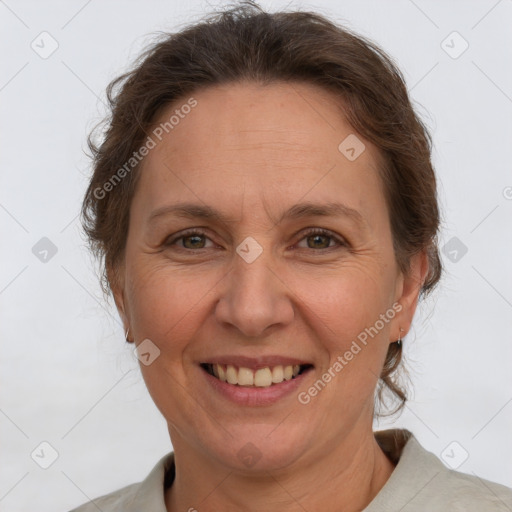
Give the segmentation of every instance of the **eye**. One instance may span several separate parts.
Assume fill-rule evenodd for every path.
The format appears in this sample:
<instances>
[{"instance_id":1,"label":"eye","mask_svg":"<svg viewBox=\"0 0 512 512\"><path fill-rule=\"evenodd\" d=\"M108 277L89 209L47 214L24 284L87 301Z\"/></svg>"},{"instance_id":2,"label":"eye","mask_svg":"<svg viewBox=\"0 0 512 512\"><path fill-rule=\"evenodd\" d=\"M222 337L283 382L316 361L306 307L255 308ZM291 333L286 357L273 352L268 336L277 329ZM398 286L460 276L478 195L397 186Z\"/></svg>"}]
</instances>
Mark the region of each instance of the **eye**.
<instances>
[{"instance_id":1,"label":"eye","mask_svg":"<svg viewBox=\"0 0 512 512\"><path fill-rule=\"evenodd\" d=\"M344 246L348 245L342 239L335 235L330 231L324 229L312 228L304 232L301 240L306 240L307 245L306 249L317 249L318 251L330 249L332 248L331 242L335 242L338 246ZM182 241L178 247L180 249L194 250L195 249L207 249L211 247L206 247L206 241L210 240L202 230L196 228L183 232L165 242L166 246L178 245L177 242ZM302 249L305 247L299 247Z\"/></svg>"},{"instance_id":2,"label":"eye","mask_svg":"<svg viewBox=\"0 0 512 512\"><path fill-rule=\"evenodd\" d=\"M324 229L312 228L304 233L302 239L307 241L307 248L323 250L332 248L334 246L330 246L330 242L334 241L340 246L346 246L347 244L341 239L336 236L331 232ZM308 243L311 241L311 244Z\"/></svg>"},{"instance_id":3,"label":"eye","mask_svg":"<svg viewBox=\"0 0 512 512\"><path fill-rule=\"evenodd\" d=\"M181 233L180 235L165 242L165 245L168 246L176 245L177 242L181 240L181 246L178 248L189 249L205 249L205 241L210 239L206 236L205 232L197 229L193 229Z\"/></svg>"}]
</instances>

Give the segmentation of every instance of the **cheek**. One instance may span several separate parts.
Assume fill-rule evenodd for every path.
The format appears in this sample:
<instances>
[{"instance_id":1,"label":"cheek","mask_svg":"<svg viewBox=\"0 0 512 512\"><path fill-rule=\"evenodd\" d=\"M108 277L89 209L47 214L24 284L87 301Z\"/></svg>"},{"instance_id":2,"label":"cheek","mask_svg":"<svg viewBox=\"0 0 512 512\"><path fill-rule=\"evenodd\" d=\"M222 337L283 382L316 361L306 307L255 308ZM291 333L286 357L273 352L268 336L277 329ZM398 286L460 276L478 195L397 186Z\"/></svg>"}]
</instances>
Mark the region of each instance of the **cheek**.
<instances>
[{"instance_id":1,"label":"cheek","mask_svg":"<svg viewBox=\"0 0 512 512\"><path fill-rule=\"evenodd\" d=\"M129 270L130 280L128 287L130 310L135 333L138 339L150 338L163 351L175 353L182 351L184 342L191 337L198 326L196 316L202 307L202 300L206 300L205 295L211 287L203 274L199 277L174 269L165 268L165 265L148 265L143 262L135 265Z\"/></svg>"},{"instance_id":2,"label":"cheek","mask_svg":"<svg viewBox=\"0 0 512 512\"><path fill-rule=\"evenodd\" d=\"M326 276L313 280L309 286L303 286L301 291L297 293L312 311L321 323L331 330L331 336L344 338L356 336L363 329L372 324L389 308L390 286L384 276L379 276L368 268L345 268L336 275Z\"/></svg>"},{"instance_id":3,"label":"cheek","mask_svg":"<svg viewBox=\"0 0 512 512\"><path fill-rule=\"evenodd\" d=\"M333 403L339 404L339 396L350 398L351 402L364 400L370 396L380 373L388 347L390 322L395 313L389 301L389 285L384 275L377 278L375 273L361 268L352 268L336 278L318 280L307 296L303 294L304 301L311 311L310 320L315 322L314 332L319 338L321 347L326 353L320 371L330 373L324 376L335 383L331 388Z\"/></svg>"},{"instance_id":4,"label":"cheek","mask_svg":"<svg viewBox=\"0 0 512 512\"><path fill-rule=\"evenodd\" d=\"M197 415L197 400L191 399L190 394L182 391L187 387L187 349L192 345L191 341L196 338L203 322L198 316L204 308L205 291L212 287L206 284L204 279L187 275L175 269L171 270L162 265L151 263L151 265L140 264L140 261L126 272L130 277L127 286L131 320L133 331L138 343L146 339L151 340L160 350L159 356L149 365L140 364L140 368L148 390L154 402L164 417L177 428L182 418L189 418L182 424L183 428L193 424Z\"/></svg>"},{"instance_id":5,"label":"cheek","mask_svg":"<svg viewBox=\"0 0 512 512\"><path fill-rule=\"evenodd\" d=\"M293 322L297 325L282 326L292 330L302 326L305 334L309 331L312 339L324 353L328 352L331 357L345 351L364 329L373 325L390 306L389 299L392 286L392 275L379 265L374 257L359 256L359 259L348 259L333 267L311 266L305 268L291 263L280 268L279 275L286 285L281 287L282 300L289 300L296 312ZM229 293L229 282L223 281L227 269L209 265L190 267L171 267L167 261L155 259L154 255L138 255L127 259L126 288L133 331L138 341L149 338L162 350L175 357L206 328L222 328L215 324L215 305L222 299L219 290Z\"/></svg>"},{"instance_id":6,"label":"cheek","mask_svg":"<svg viewBox=\"0 0 512 512\"><path fill-rule=\"evenodd\" d=\"M384 275L379 275L379 268L367 265L345 264L336 269L305 272L297 268L290 267L280 277L287 283L282 292L297 310L295 321L304 321L316 324L316 330L325 334L319 339L330 340L335 349L342 340L355 337L366 327L373 324L389 306L389 286ZM221 299L216 289L225 273L217 268L189 269L169 268L165 263L157 264L140 259L128 268L127 292L133 327L138 339L149 338L160 344L174 339L174 345L192 335L207 319L201 317L215 312L213 303Z\"/></svg>"}]
</instances>

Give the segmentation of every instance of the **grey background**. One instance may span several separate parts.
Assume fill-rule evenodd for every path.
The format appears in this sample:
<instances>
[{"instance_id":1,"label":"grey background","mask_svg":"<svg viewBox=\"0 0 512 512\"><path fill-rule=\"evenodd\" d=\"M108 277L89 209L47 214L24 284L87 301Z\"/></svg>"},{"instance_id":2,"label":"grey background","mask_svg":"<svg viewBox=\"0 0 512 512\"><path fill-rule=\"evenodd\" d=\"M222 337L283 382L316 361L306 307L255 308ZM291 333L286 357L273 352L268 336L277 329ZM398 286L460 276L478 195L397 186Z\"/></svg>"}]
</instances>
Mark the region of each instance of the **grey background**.
<instances>
[{"instance_id":1,"label":"grey background","mask_svg":"<svg viewBox=\"0 0 512 512\"><path fill-rule=\"evenodd\" d=\"M0 114L1 122L0 227L3 241L0 245L0 430L1 434L0 507L3 511L32 510L46 511L67 510L87 500L144 478L159 458L171 449L165 423L146 392L131 345L126 345L117 312L104 301L98 284L96 266L87 252L77 216L90 167L84 154L86 133L102 118L105 86L131 63L156 30L177 30L223 3L189 0L185 6L175 1L0 1ZM404 342L414 394L401 417L381 422L374 427L403 426L413 431L423 445L458 470L512 486L512 341L512 228L512 122L512 1L324 1L310 2L260 2L272 11L286 6L316 10L376 41L393 57L403 71L418 110L433 133L443 215L442 245L446 275L434 297L419 308L413 331ZM55 53L43 59L30 45L42 53L58 43ZM40 467L51 463L54 449L59 455L47 469Z\"/></svg>"}]
</instances>

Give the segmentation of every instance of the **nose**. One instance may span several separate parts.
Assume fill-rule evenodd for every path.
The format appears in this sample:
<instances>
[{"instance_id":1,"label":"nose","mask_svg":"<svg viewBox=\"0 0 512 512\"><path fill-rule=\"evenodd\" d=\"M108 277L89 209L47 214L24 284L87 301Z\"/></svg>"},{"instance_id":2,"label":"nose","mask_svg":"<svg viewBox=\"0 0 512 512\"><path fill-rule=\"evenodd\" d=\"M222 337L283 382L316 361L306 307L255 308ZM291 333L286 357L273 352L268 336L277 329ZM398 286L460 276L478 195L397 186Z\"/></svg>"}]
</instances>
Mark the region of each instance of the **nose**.
<instances>
[{"instance_id":1,"label":"nose","mask_svg":"<svg viewBox=\"0 0 512 512\"><path fill-rule=\"evenodd\" d=\"M237 330L247 338L260 338L267 335L273 329L283 328L294 320L294 311L292 299L293 294L282 275L273 263L270 251L264 250L257 259L249 263L236 253L234 257L233 266L222 281L220 292L221 296L216 306L215 315L218 322Z\"/></svg>"}]
</instances>

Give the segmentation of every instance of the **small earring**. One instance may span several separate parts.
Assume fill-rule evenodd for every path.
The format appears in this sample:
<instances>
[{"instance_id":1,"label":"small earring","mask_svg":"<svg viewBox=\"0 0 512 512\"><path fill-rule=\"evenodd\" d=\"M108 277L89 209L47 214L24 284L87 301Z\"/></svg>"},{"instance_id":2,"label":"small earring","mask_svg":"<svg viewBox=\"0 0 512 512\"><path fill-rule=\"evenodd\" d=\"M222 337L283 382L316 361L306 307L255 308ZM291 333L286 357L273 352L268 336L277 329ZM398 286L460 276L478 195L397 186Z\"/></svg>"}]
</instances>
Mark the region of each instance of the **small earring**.
<instances>
[{"instance_id":1,"label":"small earring","mask_svg":"<svg viewBox=\"0 0 512 512\"><path fill-rule=\"evenodd\" d=\"M399 330L399 337L397 341L397 344L400 348L402 345L402 341L401 334L403 330L401 327Z\"/></svg>"},{"instance_id":2,"label":"small earring","mask_svg":"<svg viewBox=\"0 0 512 512\"><path fill-rule=\"evenodd\" d=\"M129 331L129 327L128 327L125 334L125 338L127 342L131 342L130 341L128 338Z\"/></svg>"}]
</instances>

